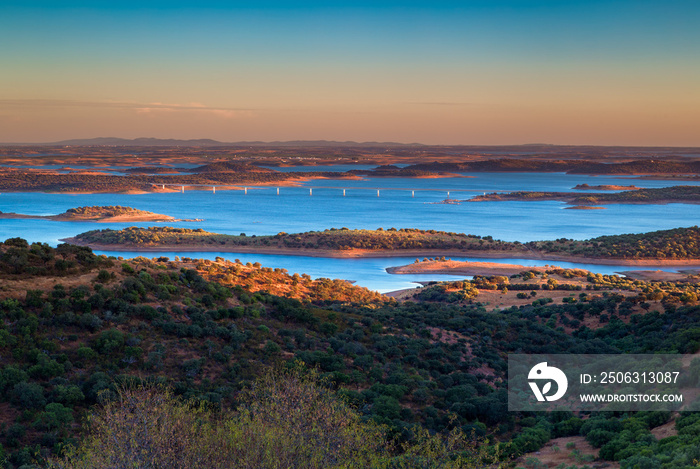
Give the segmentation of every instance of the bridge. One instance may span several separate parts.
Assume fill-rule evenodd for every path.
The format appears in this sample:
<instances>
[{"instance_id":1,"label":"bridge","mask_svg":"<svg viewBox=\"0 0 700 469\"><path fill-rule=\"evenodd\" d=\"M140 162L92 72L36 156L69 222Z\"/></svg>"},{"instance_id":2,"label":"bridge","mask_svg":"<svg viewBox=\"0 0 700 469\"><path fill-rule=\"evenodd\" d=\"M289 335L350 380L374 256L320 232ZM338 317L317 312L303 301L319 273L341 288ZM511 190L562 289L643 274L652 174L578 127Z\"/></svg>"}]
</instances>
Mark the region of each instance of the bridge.
<instances>
[{"instance_id":1,"label":"bridge","mask_svg":"<svg viewBox=\"0 0 700 469\"><path fill-rule=\"evenodd\" d=\"M280 187L287 189L308 189L310 197L315 189L328 189L337 190L342 192L342 196L346 196L348 191L369 191L376 192L377 197L380 197L381 192L388 191L397 191L410 192L413 198L416 192L432 192L445 193L448 199L452 193L483 193L484 195L488 192L512 192L514 189L489 189L486 192L482 189L452 189L422 188L389 187L331 186L314 185L312 186L282 186L258 185L249 185L225 184L218 187L232 188L244 191L244 195L248 195L248 190L276 190L276 195L280 195ZM168 186L179 187L181 192L184 192L186 187L209 188L215 194L217 185L205 184L180 184L168 183L160 184L153 184L154 187L162 187L163 190Z\"/></svg>"}]
</instances>

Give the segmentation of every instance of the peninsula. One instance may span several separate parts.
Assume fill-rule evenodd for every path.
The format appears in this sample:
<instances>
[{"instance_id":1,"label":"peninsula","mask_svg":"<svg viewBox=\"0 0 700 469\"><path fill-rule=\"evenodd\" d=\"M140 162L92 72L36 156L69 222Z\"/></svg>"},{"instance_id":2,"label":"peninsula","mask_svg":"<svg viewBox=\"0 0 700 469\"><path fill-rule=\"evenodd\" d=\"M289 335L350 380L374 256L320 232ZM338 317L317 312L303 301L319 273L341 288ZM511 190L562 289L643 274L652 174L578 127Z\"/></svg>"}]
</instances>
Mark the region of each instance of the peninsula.
<instances>
[{"instance_id":1,"label":"peninsula","mask_svg":"<svg viewBox=\"0 0 700 469\"><path fill-rule=\"evenodd\" d=\"M556 240L536 241L524 243L495 240L491 237L432 230L404 229L350 230L346 228L291 234L283 232L270 236L227 235L207 232L201 229L162 227L93 230L62 241L69 243L109 251L179 251L246 252L329 257L374 257L439 256L450 255L468 257L539 259L558 261L584 261L589 263L643 265L665 264L682 265L700 263L700 228L695 226L647 233L604 236L581 241L562 238Z\"/></svg>"}]
</instances>

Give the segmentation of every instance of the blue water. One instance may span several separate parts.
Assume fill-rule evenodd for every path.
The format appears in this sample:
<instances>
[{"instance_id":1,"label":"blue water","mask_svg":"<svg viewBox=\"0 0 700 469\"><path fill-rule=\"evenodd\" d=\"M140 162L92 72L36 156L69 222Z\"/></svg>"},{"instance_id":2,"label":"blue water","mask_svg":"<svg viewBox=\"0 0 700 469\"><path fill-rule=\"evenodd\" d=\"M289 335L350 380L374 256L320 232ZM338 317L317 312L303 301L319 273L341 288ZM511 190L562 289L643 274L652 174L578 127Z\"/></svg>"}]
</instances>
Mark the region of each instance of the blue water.
<instances>
[{"instance_id":1,"label":"blue water","mask_svg":"<svg viewBox=\"0 0 700 469\"><path fill-rule=\"evenodd\" d=\"M463 275L411 274L391 275L384 270L389 267L410 264L415 261L415 257L369 258L342 259L242 253L192 252L183 253L171 252L118 252L96 251L96 253L127 258L142 256L149 258L165 256L172 260L176 256L214 260L217 256L232 261L237 259L244 263L260 262L264 266L268 266L287 269L291 273L305 273L313 277L340 278L353 281L358 285L382 292L387 292L395 290L416 287L418 282L425 282L439 280L458 280L469 278ZM590 264L512 258L504 259L473 258L449 256L454 261L495 262L528 266L537 266L554 265L564 268L579 268L603 274L611 274L633 269L629 266L598 265ZM662 270L674 271L673 268L661 267ZM658 267L648 267L654 270Z\"/></svg>"},{"instance_id":2,"label":"blue water","mask_svg":"<svg viewBox=\"0 0 700 469\"><path fill-rule=\"evenodd\" d=\"M640 187L666 187L675 182L615 177L596 177L583 175L516 173L476 173L461 177L434 179L369 178L361 180L315 180L298 187L281 187L279 197L274 187L249 189L247 196L241 191L187 191L183 193L111 194L0 193L0 211L39 215L57 214L74 207L93 205L123 205L182 218L204 218L202 222L168 224L181 227L200 227L208 231L231 234L264 235L285 231L289 233L343 227L359 229L391 228L417 228L461 232L511 241L526 241L562 238L584 239L602 235L642 232L698 225L700 206L685 204L653 205L606 205L606 210L565 210L566 204L554 201L530 202L465 202L458 205L433 203L445 199L449 190L452 199L467 199L477 194L500 190L530 190L571 191L576 184L605 184L636 185ZM402 276L386 274L385 267L413 262L414 258L366 259L336 259L221 253L181 253L191 257L239 259L319 277L343 278L382 292L410 286L410 282L450 278L445 276ZM45 220L0 220L0 239L19 236L29 240L57 245L59 240L89 230L107 228L119 229L128 226L152 226L158 223L117 223L56 222ZM622 266L571 265L606 274L628 269ZM540 265L548 263L529 260L508 259L501 262ZM140 255L136 253L111 253L127 257ZM163 255L174 257L175 253L156 253L147 257ZM345 198L340 187L347 188Z\"/></svg>"}]
</instances>

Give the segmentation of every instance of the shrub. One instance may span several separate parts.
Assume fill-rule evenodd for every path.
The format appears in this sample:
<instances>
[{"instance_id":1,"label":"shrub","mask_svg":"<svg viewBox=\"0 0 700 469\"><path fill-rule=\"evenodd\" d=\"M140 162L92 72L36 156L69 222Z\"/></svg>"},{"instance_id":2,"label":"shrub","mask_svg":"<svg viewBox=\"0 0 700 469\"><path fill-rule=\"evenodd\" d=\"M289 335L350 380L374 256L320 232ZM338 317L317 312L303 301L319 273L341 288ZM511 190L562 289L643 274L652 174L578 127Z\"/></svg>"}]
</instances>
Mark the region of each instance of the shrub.
<instances>
[{"instance_id":1,"label":"shrub","mask_svg":"<svg viewBox=\"0 0 700 469\"><path fill-rule=\"evenodd\" d=\"M44 407L46 403L46 400L43 393L43 389L40 385L33 383L22 382L15 385L11 393L11 402L18 407L25 409L39 409Z\"/></svg>"},{"instance_id":2,"label":"shrub","mask_svg":"<svg viewBox=\"0 0 700 469\"><path fill-rule=\"evenodd\" d=\"M103 270L100 270L97 276L97 281L101 283L105 283L109 281L111 277L110 273L106 270L102 269Z\"/></svg>"},{"instance_id":3,"label":"shrub","mask_svg":"<svg viewBox=\"0 0 700 469\"><path fill-rule=\"evenodd\" d=\"M387 441L385 429L363 418L346 404L314 371L309 372L298 368L267 372L241 395L241 404L236 412L213 413L208 404L178 399L167 389L138 387L121 389L113 400L109 400L94 410L88 421L88 435L77 448L69 448L63 458L51 461L48 467L56 469L87 469L108 467L227 468L335 468L368 467L384 469L433 468L468 468L479 467L500 468L498 449L468 438L458 427L444 437L420 428L413 429L412 443L395 444Z\"/></svg>"},{"instance_id":4,"label":"shrub","mask_svg":"<svg viewBox=\"0 0 700 469\"><path fill-rule=\"evenodd\" d=\"M79 447L69 450L65 458L53 461L50 468L142 467L192 468L197 467L217 468L240 467L299 467L320 468L346 466L351 463L361 467L370 467L382 452L383 433L379 427L364 422L329 389L318 385L315 379L278 373L263 377L248 391L242 412L217 416L202 405L177 399L167 390L141 388L121 390L116 400L105 403L93 413L89 421L90 436Z\"/></svg>"},{"instance_id":5,"label":"shrub","mask_svg":"<svg viewBox=\"0 0 700 469\"><path fill-rule=\"evenodd\" d=\"M58 403L51 403L46 406L44 412L42 412L34 423L34 427L44 430L52 430L65 429L73 420L72 410Z\"/></svg>"}]
</instances>

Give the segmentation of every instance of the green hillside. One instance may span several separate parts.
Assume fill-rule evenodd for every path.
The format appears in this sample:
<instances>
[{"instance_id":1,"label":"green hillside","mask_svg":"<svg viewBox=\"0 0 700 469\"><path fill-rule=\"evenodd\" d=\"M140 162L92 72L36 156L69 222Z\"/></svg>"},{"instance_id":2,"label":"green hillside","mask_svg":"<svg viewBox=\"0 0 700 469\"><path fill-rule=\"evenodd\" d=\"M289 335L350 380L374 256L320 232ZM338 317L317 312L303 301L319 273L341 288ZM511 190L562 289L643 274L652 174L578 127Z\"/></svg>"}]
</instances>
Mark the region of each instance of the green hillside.
<instances>
[{"instance_id":1,"label":"green hillside","mask_svg":"<svg viewBox=\"0 0 700 469\"><path fill-rule=\"evenodd\" d=\"M303 361L303 369L317 369L337 399L342 399L363 424L380 425L386 442L395 441L387 457L409 460L403 467L413 467L402 443L419 443L423 430L446 436L450 430L489 439L486 449L501 440L504 459L537 450L553 437L581 435L601 450L603 459L622 461L623 467L691 467L700 454L700 423L696 413L655 413L578 415L573 413L531 414L506 411L506 353L693 353L700 349L700 311L695 297L680 298L687 285L628 283L625 295L615 277L581 278L590 285L563 304L550 304L542 291L531 304L499 311L466 298L451 298L449 302L434 295L401 303L340 282L313 281L277 270L224 262L140 258L124 261L95 256L86 248L63 245L56 249L15 239L0 245L0 316L0 356L4 357L0 370L0 443L11 467L40 463L85 440L80 426L96 404L113 402L120 413L119 389L141 383L168 387L176 398L200 402L215 419L241 418L249 387L268 370ZM674 418L678 436L658 441L649 430ZM489 279L477 279L471 287L488 288ZM448 459L420 467L449 467ZM336 444L352 444L349 434ZM14 259L27 259L19 269ZM659 296L665 289L679 292Z\"/></svg>"}]
</instances>

